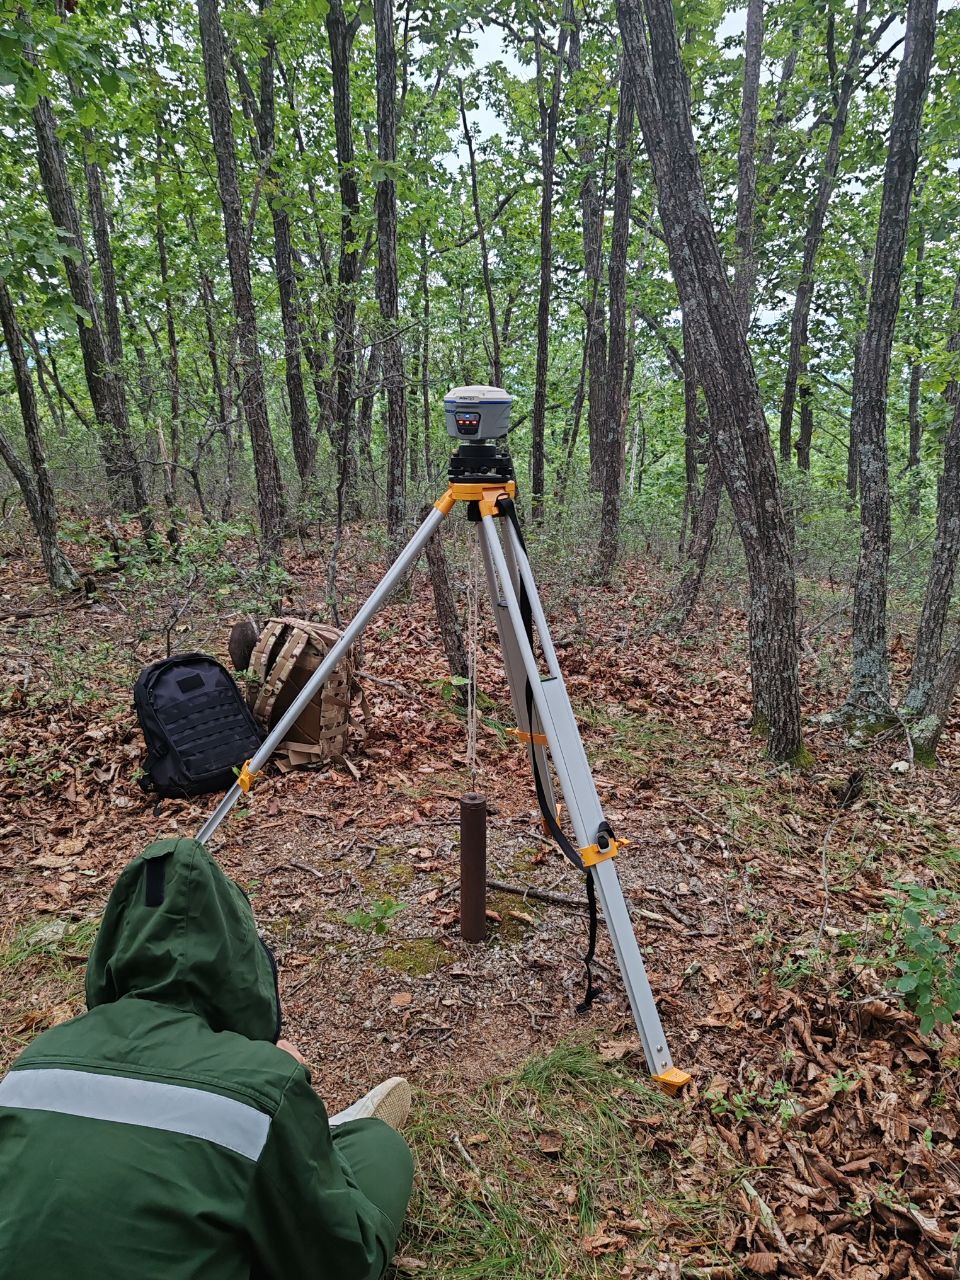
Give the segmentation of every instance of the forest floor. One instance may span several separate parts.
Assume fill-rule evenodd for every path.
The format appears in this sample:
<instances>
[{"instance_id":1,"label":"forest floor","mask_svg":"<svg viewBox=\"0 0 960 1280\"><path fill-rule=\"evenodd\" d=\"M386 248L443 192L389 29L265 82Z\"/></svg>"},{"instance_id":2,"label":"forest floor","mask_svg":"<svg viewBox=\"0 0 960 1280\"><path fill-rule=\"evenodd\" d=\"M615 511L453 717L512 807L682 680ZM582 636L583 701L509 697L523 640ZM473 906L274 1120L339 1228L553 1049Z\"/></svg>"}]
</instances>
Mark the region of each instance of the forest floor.
<instances>
[{"instance_id":1,"label":"forest floor","mask_svg":"<svg viewBox=\"0 0 960 1280\"><path fill-rule=\"evenodd\" d=\"M650 1087L606 935L598 948L604 997L582 1016L584 910L494 892L489 941L468 946L457 933L457 797L468 788L464 725L447 678L424 569L369 628L363 651L372 731L345 767L266 776L212 843L212 852L247 891L280 963L286 1034L303 1048L325 1101L335 1110L387 1074L406 1073L414 1084L417 1188L397 1261L398 1277L731 1277L747 1274L863 1280L956 1278L960 1221L960 1035L956 1024L925 1035L891 990L904 963L924 982L945 982L942 954L923 944L955 921L960 881L960 721L947 727L938 771L913 770L902 729L856 744L822 717L841 701L846 635L828 627L808 631L804 663L807 740L816 762L802 773L770 766L747 726L749 691L742 613L733 597L704 606L681 641L648 633L670 583L643 563L622 566L619 590L599 591L552 570L544 548L543 593L608 818L631 843L617 861L675 1061L695 1078L683 1097L668 1099ZM173 648L225 654L229 626L242 612L242 574L189 569L95 572L96 596L59 605L44 588L39 565L9 553L0 571L0 1070L38 1032L81 1011L83 962L118 870L151 839L197 831L209 804L146 800L135 781L142 752L130 692L138 668ZM503 734L511 719L491 622L482 632L479 788L490 800L489 874L582 898L582 882L541 835L523 751ZM300 613L322 601L326 562L308 547L288 554L293 586L284 610ZM339 575L348 617L380 572L375 545L349 541ZM835 614L844 596L804 583L807 623ZM402 906L376 931L390 898ZM918 916L902 914L912 884Z\"/></svg>"}]
</instances>

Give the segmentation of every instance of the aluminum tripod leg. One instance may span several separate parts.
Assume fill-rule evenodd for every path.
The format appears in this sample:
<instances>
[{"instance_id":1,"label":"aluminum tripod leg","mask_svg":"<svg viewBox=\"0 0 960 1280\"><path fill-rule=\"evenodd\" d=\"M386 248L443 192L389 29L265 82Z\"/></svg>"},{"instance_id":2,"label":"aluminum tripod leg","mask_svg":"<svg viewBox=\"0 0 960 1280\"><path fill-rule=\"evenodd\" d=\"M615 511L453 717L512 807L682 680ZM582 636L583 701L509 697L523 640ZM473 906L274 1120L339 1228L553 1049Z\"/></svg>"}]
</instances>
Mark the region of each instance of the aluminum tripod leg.
<instances>
[{"instance_id":1,"label":"aluminum tripod leg","mask_svg":"<svg viewBox=\"0 0 960 1280\"><path fill-rule=\"evenodd\" d=\"M537 715L545 734L578 845L583 849L596 843L603 813L544 615L527 556L509 519L486 516L480 522L479 533L499 585L497 596L506 612L497 611L505 630L509 622L513 650L520 660L519 676L529 682ZM650 1072L674 1087L686 1078L681 1072L671 1073L672 1061L625 901L613 858L593 866L591 871ZM510 561L525 589L548 670L545 678L539 671L535 653L526 633ZM526 696L524 690L513 689L514 704ZM506 554L497 531L497 524L503 529L503 538L509 549Z\"/></svg>"},{"instance_id":2,"label":"aluminum tripod leg","mask_svg":"<svg viewBox=\"0 0 960 1280\"><path fill-rule=\"evenodd\" d=\"M557 809L551 776L548 767L548 756L546 746L533 740L533 735L541 736L543 732L534 706L531 721L528 714L525 690L523 661L509 617L507 607L501 596L486 540L481 537L480 544L484 561L489 599L496 624L516 723L521 734L531 735L528 746L532 761L542 779L547 803L556 815Z\"/></svg>"},{"instance_id":3,"label":"aluminum tripod leg","mask_svg":"<svg viewBox=\"0 0 960 1280\"><path fill-rule=\"evenodd\" d=\"M368 623L402 581L432 535L444 518L445 511L434 507L386 573L380 583L347 626L340 639L332 648L249 762L250 772L255 773L265 765L317 691L329 677ZM242 794L241 787L236 783L225 795L196 836L200 842L206 842L228 815Z\"/></svg>"}]
</instances>

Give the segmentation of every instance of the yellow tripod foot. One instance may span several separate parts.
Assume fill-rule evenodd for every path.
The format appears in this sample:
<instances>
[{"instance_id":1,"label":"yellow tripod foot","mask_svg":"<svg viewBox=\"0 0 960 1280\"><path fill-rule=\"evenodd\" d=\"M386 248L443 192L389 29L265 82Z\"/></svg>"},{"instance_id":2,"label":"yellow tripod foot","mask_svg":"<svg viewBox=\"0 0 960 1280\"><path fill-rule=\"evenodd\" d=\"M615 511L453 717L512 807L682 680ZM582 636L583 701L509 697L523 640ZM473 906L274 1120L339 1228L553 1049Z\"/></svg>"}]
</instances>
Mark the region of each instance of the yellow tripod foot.
<instances>
[{"instance_id":1,"label":"yellow tripod foot","mask_svg":"<svg viewBox=\"0 0 960 1280\"><path fill-rule=\"evenodd\" d=\"M690 1074L675 1067L671 1067L652 1077L654 1083L660 1087L667 1094L674 1097L692 1078Z\"/></svg>"}]
</instances>

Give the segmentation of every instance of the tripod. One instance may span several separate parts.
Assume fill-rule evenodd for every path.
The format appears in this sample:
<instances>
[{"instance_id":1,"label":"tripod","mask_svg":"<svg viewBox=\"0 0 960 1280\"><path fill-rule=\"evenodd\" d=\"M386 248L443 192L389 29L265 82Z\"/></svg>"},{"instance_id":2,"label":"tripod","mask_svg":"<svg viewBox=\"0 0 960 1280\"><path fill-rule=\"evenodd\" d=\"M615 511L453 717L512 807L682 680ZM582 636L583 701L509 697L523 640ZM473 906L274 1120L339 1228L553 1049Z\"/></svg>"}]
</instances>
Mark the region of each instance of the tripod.
<instances>
[{"instance_id":1,"label":"tripod","mask_svg":"<svg viewBox=\"0 0 960 1280\"><path fill-rule=\"evenodd\" d=\"M517 726L514 735L527 745L545 824L570 862L588 875L588 886L599 899L650 1073L661 1087L672 1094L691 1078L674 1066L627 908L614 860L621 846L605 819L527 556L514 505L516 486L509 454L485 443L461 445L450 462L449 486L269 735L198 833L197 839L205 843L227 816L307 705L369 622L405 578L431 536L458 502L466 502L468 519L477 525L489 596L494 613ZM558 812L548 765L552 762L575 837L575 846L564 834L557 820ZM546 672L541 672L534 643L535 631Z\"/></svg>"}]
</instances>

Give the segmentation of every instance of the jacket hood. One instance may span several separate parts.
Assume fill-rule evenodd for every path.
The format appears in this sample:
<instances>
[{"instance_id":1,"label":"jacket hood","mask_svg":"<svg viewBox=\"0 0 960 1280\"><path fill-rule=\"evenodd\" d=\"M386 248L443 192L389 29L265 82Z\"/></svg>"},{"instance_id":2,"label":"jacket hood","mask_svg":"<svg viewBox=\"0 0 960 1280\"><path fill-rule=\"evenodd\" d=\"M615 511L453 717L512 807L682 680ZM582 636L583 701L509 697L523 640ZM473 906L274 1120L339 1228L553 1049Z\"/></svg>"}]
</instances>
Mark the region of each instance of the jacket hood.
<instances>
[{"instance_id":1,"label":"jacket hood","mask_svg":"<svg viewBox=\"0 0 960 1280\"><path fill-rule=\"evenodd\" d=\"M110 896L86 971L86 998L88 1010L132 995L199 1015L214 1031L229 1030L253 1039L276 1042L280 1032L280 1007L274 959L259 937L249 902L240 887L225 875L199 842L191 839L171 839L154 842L122 872Z\"/></svg>"}]
</instances>

